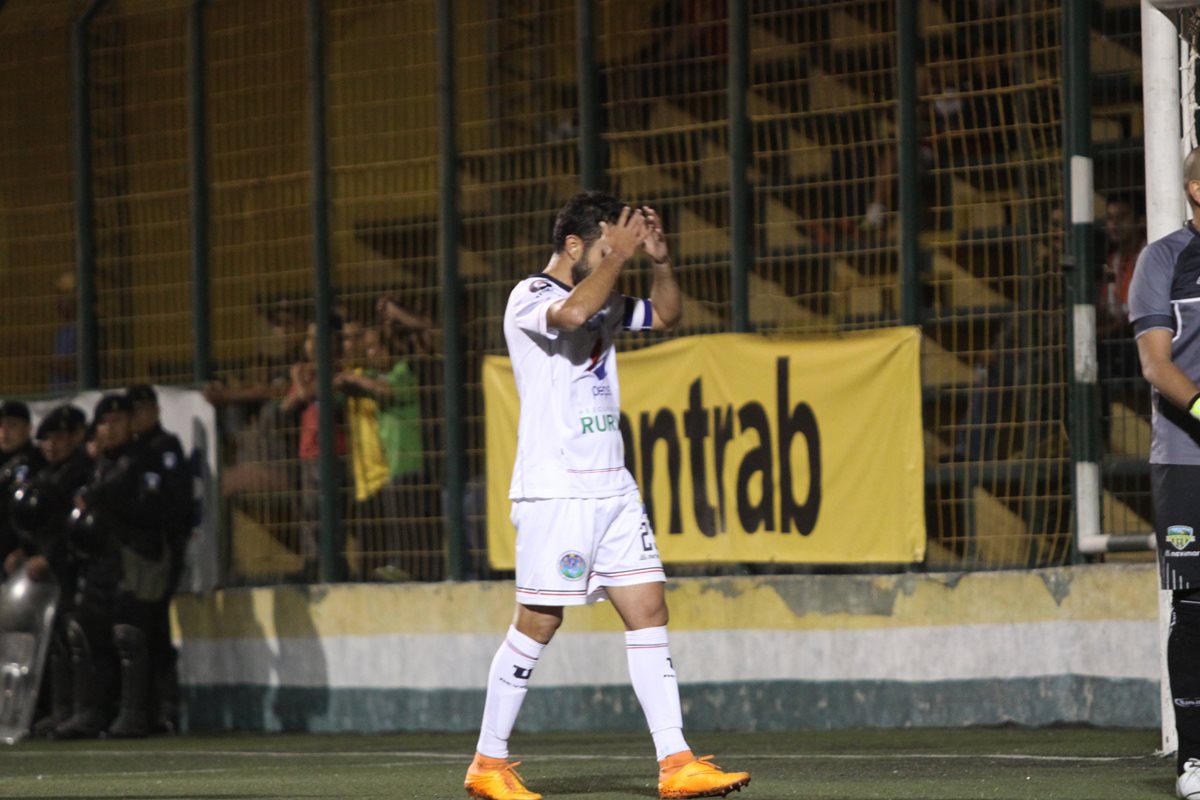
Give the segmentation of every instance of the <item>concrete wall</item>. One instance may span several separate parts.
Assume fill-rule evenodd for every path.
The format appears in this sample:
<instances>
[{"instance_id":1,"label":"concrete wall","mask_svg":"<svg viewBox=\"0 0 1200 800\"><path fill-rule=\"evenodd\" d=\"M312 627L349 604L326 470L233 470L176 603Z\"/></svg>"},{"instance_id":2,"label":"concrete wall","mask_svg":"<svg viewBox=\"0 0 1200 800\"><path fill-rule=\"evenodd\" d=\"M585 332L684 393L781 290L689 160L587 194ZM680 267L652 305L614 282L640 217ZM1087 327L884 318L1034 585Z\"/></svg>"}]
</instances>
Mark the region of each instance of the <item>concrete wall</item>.
<instances>
[{"instance_id":1,"label":"concrete wall","mask_svg":"<svg viewBox=\"0 0 1200 800\"><path fill-rule=\"evenodd\" d=\"M1157 726L1159 717L1156 577L1152 565L1096 565L1047 571L961 574L684 579L669 583L672 653L679 672L687 727L693 729L757 729L1078 723L1112 726ZM192 730L311 730L316 731L473 730L482 712L484 674L512 614L512 586L509 582L453 585L357 585L224 591L208 597L181 597L176 606L188 724ZM520 722L522 730L642 729L642 714L627 683L623 638L616 616L607 604L568 611L567 622L538 665Z\"/></svg>"}]
</instances>

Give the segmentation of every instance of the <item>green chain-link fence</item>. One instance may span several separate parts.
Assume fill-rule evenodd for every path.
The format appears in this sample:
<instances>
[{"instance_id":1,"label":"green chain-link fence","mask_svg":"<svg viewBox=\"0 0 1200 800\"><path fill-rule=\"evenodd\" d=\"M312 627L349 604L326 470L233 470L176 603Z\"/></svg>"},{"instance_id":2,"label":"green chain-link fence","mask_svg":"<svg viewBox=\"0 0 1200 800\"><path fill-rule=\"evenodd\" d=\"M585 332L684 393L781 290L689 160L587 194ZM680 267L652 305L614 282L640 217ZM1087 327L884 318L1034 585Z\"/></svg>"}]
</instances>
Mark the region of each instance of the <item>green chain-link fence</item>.
<instances>
[{"instance_id":1,"label":"green chain-link fence","mask_svg":"<svg viewBox=\"0 0 1200 800\"><path fill-rule=\"evenodd\" d=\"M369 581L491 575L484 549L482 356L504 352L500 320L510 286L546 264L553 213L595 168L598 187L659 210L668 226L685 296L684 335L735 329L743 290L750 330L791 335L824 334L909 323L922 325L930 569L1056 565L1071 560L1072 501L1065 410L1068 373L1063 276L1063 6L1058 2L692 0L626 1L455 2L454 96L439 99L438 4L432 0L327 0L316 23L324 30L331 265L340 320L336 415L347 438L337 490L346 577ZM314 320L313 107L305 4L272 0L157 3L109 0L88 26L91 153L99 384L187 383L204 374L221 426L227 581L254 582L315 577L318 475L310 445L314 418L297 399L314 378L305 346ZM0 247L0 388L22 396L75 387L70 336L76 286L68 31L80 10L72 4L9 0L0 17ZM1141 191L1138 6L1116 1L1098 5L1090 34L1098 215ZM1118 366L1102 381L1109 531L1146 530L1144 387ZM192 314L193 262L188 99L201 88L189 74L188 24L201 19L209 306L207 321ZM458 288L447 296L439 247L443 99L454 102ZM447 344L462 338L465 410L449 419L444 407ZM462 564L450 565L445 516L452 501L463 505ZM361 455L371 437L387 457L388 473L372 475ZM207 331L213 364L192 364L193 337ZM459 303L461 331L445 330L446 296ZM915 188L920 213L906 215L905 189ZM446 451L450 430L462 432L463 453ZM738 137L742 107L749 145L743 162ZM905 13L918 20L913 42L903 38ZM904 77L916 87L910 106L901 104ZM460 498L447 493L452 471L465 487ZM745 212L747 254L734 247ZM646 286L648 274L634 269L630 289Z\"/></svg>"}]
</instances>

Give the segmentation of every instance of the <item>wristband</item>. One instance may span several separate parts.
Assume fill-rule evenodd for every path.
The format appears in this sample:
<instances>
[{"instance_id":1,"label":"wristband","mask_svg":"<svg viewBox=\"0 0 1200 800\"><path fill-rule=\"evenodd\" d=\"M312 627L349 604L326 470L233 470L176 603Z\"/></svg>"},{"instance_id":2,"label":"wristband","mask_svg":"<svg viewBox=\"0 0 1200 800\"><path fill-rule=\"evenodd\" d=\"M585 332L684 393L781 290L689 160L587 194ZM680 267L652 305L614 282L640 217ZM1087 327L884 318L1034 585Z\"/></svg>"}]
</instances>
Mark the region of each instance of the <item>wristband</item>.
<instances>
[{"instance_id":1,"label":"wristband","mask_svg":"<svg viewBox=\"0 0 1200 800\"><path fill-rule=\"evenodd\" d=\"M1187 409L1188 412L1193 418L1200 419L1200 393L1199 393L1192 397L1188 404Z\"/></svg>"}]
</instances>

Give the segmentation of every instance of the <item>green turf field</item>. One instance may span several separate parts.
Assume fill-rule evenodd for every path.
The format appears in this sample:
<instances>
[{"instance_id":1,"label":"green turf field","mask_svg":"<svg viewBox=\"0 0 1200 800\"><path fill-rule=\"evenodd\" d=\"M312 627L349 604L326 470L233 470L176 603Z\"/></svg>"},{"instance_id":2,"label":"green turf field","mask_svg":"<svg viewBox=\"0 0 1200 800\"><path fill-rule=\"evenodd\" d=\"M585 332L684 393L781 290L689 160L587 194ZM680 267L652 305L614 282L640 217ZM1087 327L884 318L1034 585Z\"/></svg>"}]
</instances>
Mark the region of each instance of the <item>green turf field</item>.
<instances>
[{"instance_id":1,"label":"green turf field","mask_svg":"<svg viewBox=\"0 0 1200 800\"><path fill-rule=\"evenodd\" d=\"M737 800L911 798L923 800L1010 799L1043 800L1173 798L1173 763L1152 754L1159 742L1157 731L985 729L951 730L922 729L779 733L695 733L689 739L701 754L716 752L718 765L752 771L753 782ZM245 735L215 737L187 736L140 741L26 742L0 751L0 798L353 798L462 798L461 779L473 748L473 735L408 734L387 736ZM524 762L520 770L530 787L550 799L607 800L656 797L652 753L648 735L517 734L512 755Z\"/></svg>"}]
</instances>

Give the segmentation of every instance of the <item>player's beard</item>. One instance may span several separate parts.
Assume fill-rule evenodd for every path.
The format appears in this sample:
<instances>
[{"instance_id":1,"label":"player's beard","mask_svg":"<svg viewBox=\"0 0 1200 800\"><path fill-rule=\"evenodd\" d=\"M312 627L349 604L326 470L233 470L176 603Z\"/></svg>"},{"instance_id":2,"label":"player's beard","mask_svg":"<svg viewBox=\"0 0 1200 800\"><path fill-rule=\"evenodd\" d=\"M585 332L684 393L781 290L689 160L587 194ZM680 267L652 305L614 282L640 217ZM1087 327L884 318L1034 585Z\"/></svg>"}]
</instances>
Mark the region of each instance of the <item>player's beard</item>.
<instances>
[{"instance_id":1,"label":"player's beard","mask_svg":"<svg viewBox=\"0 0 1200 800\"><path fill-rule=\"evenodd\" d=\"M589 244L585 246L580 258L571 265L571 275L573 284L577 285L592 273L592 269L587 260L592 245Z\"/></svg>"}]
</instances>

